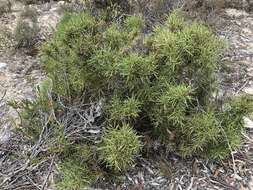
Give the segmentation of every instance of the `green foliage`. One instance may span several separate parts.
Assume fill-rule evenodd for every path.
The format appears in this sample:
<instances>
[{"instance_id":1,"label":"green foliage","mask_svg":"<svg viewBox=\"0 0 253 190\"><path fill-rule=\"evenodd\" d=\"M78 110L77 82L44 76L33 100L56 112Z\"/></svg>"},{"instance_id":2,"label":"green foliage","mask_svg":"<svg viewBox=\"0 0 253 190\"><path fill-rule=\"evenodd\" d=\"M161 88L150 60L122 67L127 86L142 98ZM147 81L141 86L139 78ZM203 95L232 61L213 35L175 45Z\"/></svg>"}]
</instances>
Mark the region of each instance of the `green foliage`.
<instances>
[{"instance_id":1,"label":"green foliage","mask_svg":"<svg viewBox=\"0 0 253 190\"><path fill-rule=\"evenodd\" d=\"M91 183L95 181L97 177L96 172L92 171L86 164L79 160L74 158L73 158L65 160L59 166L61 177L56 184L57 189L62 190L78 190L82 189L86 187Z\"/></svg>"},{"instance_id":2,"label":"green foliage","mask_svg":"<svg viewBox=\"0 0 253 190\"><path fill-rule=\"evenodd\" d=\"M113 128L111 129L109 128L102 138L102 143L100 147L99 148L100 158L105 162L108 167L116 171L121 171L125 170L133 163L134 159L135 156L139 153L141 146L139 139L135 132L131 129L129 125L124 124L121 128L117 129Z\"/></svg>"},{"instance_id":3,"label":"green foliage","mask_svg":"<svg viewBox=\"0 0 253 190\"><path fill-rule=\"evenodd\" d=\"M40 82L36 89L37 99L38 104L40 105L43 111L47 111L48 112L52 110L53 108L53 101L51 95L52 97L52 80L48 78L41 82Z\"/></svg>"},{"instance_id":4,"label":"green foliage","mask_svg":"<svg viewBox=\"0 0 253 190\"><path fill-rule=\"evenodd\" d=\"M181 150L184 156L190 155L205 151L207 147L211 144L213 144L217 143L218 139L221 135L218 122L213 111L207 111L209 112L199 113L197 114L192 116L188 122L187 126L188 127L182 130L186 130L183 133L183 138L185 138L185 143L184 141L181 145Z\"/></svg>"},{"instance_id":5,"label":"green foliage","mask_svg":"<svg viewBox=\"0 0 253 190\"><path fill-rule=\"evenodd\" d=\"M120 59L126 57L124 51L126 51L132 41L137 34L137 28L139 25L139 19L133 19L126 22L126 27L120 28L113 23L110 27L102 20L93 17L86 13L82 13L78 14L65 16L59 26L53 40L44 46L42 52L42 59L45 64L45 68L49 75L53 80L55 89L59 94L71 96L81 95L84 90L88 89L94 93L105 91L108 85L114 85L109 81L115 82L115 75L119 74L120 76L119 63ZM104 77L109 77L108 81L104 81Z\"/></svg>"},{"instance_id":6,"label":"green foliage","mask_svg":"<svg viewBox=\"0 0 253 190\"><path fill-rule=\"evenodd\" d=\"M217 90L215 74L224 43L206 27L200 24L184 21L183 13L177 10L170 15L163 25L156 26L150 33L143 33L144 23L143 18L136 16L127 16L119 20L109 20L105 17L94 17L86 12L65 15L57 27L57 31L49 42L42 47L41 56L45 70L49 78L38 85L36 89L36 97L33 101L27 100L20 103L13 102L12 106L18 109L22 120L22 125L20 129L27 138L29 143L34 144L41 138L46 150L45 154L57 156L59 163L59 174L56 180L56 187L61 190L74 190L83 189L101 176L101 171L116 174L127 170L133 163L135 158L141 151L142 145L139 134L145 136L144 143L147 149L152 146L153 140L159 139L166 148L177 152L184 156L198 155L216 159L224 159L240 145L243 128L243 117L253 112L253 98L249 96L242 96L228 99L223 105L219 105L211 95ZM103 114L95 117L94 122L90 119L92 112L85 110L91 102L101 102ZM21 18L29 18L36 23L34 11L22 13ZM88 122L84 124L80 117L88 118ZM101 109L92 105L90 109ZM151 143L146 141L152 139Z\"/></svg>"},{"instance_id":7,"label":"green foliage","mask_svg":"<svg viewBox=\"0 0 253 190\"><path fill-rule=\"evenodd\" d=\"M35 45L38 34L40 29L39 28L37 18L37 14L36 10L30 8L26 8L21 14L14 32L14 38L16 42L16 47L19 48L31 48Z\"/></svg>"},{"instance_id":8,"label":"green foliage","mask_svg":"<svg viewBox=\"0 0 253 190\"><path fill-rule=\"evenodd\" d=\"M174 32L182 30L186 25L185 26L185 22L183 16L183 12L181 10L177 10L173 12L172 12L168 18L166 22L167 27L169 27L170 31Z\"/></svg>"},{"instance_id":9,"label":"green foliage","mask_svg":"<svg viewBox=\"0 0 253 190\"><path fill-rule=\"evenodd\" d=\"M38 139L42 129L41 120L39 113L40 109L40 104L39 106L38 102L28 100L24 100L21 102L17 102L15 101L9 102L9 105L18 110L20 109L21 111L20 115L21 121L23 126L26 126L23 128L18 128L25 136L34 140L36 140Z\"/></svg>"},{"instance_id":10,"label":"green foliage","mask_svg":"<svg viewBox=\"0 0 253 190\"><path fill-rule=\"evenodd\" d=\"M188 104L191 99L191 98L190 94L192 90L188 87L183 85L167 85L169 86L165 87L164 91L160 93L158 97L155 97L155 104L152 109L151 112L153 120L158 127L164 127L168 128L170 125L174 127L179 127L183 125L186 117Z\"/></svg>"},{"instance_id":11,"label":"green foliage","mask_svg":"<svg viewBox=\"0 0 253 190\"><path fill-rule=\"evenodd\" d=\"M250 96L245 95L238 97L230 98L225 105L227 107L222 111L211 109L206 112L198 114L189 120L189 128L184 130L190 130L190 133L184 132L183 135L185 134L189 135L183 137L186 139L185 144L181 144L181 150L184 155L190 155L195 152L196 153L201 153L201 152L214 159L224 159L241 144L242 137L241 134L244 130L244 126L243 117L249 115L253 112L253 98Z\"/></svg>"},{"instance_id":12,"label":"green foliage","mask_svg":"<svg viewBox=\"0 0 253 190\"><path fill-rule=\"evenodd\" d=\"M220 123L220 138L218 138L218 142L214 145L211 145L207 150L207 154L212 158L217 159L221 159L225 158L242 143L242 138L241 133L242 133L244 129L244 125L243 118L245 116L249 116L253 111L253 96L244 95L237 97L236 97L229 99L225 105L225 109L224 111L217 114L217 118Z\"/></svg>"},{"instance_id":13,"label":"green foliage","mask_svg":"<svg viewBox=\"0 0 253 190\"><path fill-rule=\"evenodd\" d=\"M205 26L194 22L190 23L185 20L182 12L177 10L170 15L163 25L156 26L153 31L148 34L142 34L143 18L136 16L128 16L120 23L113 20L109 22L105 17L94 17L86 12L75 14L67 14L61 21L53 38L43 46L41 54L44 67L53 84L53 90L60 95L73 99L85 96L86 99L103 99L104 118L109 128L103 139L102 158L111 169L118 170L124 170L132 161L132 157L135 153L131 148L136 151L139 147L136 135L130 138L126 136L133 132L126 126L130 125L134 128L143 130L152 129L157 138L161 138L164 144L175 144L174 149L178 150L182 155L186 156L195 154L208 155L215 158L223 158L240 144L240 130L242 130L242 116L248 114L251 100L246 98L232 100L228 104L228 110L221 110L219 105L213 101L213 93L217 90L215 73L217 70L220 56L225 45L223 41L216 36ZM124 152L117 149L129 149ZM118 126L123 128L113 129ZM144 122L146 126L142 126Z\"/></svg>"},{"instance_id":14,"label":"green foliage","mask_svg":"<svg viewBox=\"0 0 253 190\"><path fill-rule=\"evenodd\" d=\"M33 140L34 141L38 139L40 134L43 129L45 120L49 120L46 123L46 124L50 125L54 125L54 119L52 113L51 113L54 108L54 103L51 96L52 91L51 90L52 81L50 79L46 79L39 84L36 89L37 93L36 94L36 99L32 100L30 100L26 99L20 102L13 101L8 104L17 110L21 110L19 112L19 114L22 124L23 128L18 128L25 136Z\"/></svg>"},{"instance_id":15,"label":"green foliage","mask_svg":"<svg viewBox=\"0 0 253 190\"><path fill-rule=\"evenodd\" d=\"M196 23L186 24L183 19L178 18L178 12L172 13L172 17L169 17L165 26L160 26L156 28L154 34L148 41L159 62L165 63L160 68L160 73L159 77L166 81L187 83L186 79L191 79L192 84L191 85L194 89L199 102L202 104L207 104L215 87L215 71L221 50L224 46L224 44L220 39L210 32L208 28L202 25Z\"/></svg>"},{"instance_id":16,"label":"green foliage","mask_svg":"<svg viewBox=\"0 0 253 190\"><path fill-rule=\"evenodd\" d=\"M112 99L111 103L108 108L108 112L110 113L110 120L115 121L128 121L128 120L137 118L140 115L137 115L141 112L140 108L141 106L139 101L132 97L122 101L117 98Z\"/></svg>"}]
</instances>

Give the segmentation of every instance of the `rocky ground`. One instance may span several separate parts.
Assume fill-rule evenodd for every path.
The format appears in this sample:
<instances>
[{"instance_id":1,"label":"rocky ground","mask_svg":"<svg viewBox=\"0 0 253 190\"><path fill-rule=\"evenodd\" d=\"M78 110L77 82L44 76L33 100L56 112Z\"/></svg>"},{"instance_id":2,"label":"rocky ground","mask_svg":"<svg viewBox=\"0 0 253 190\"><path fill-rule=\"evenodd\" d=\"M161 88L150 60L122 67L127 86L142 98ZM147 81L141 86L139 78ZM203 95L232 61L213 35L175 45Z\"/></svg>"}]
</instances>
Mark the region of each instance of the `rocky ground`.
<instances>
[{"instance_id":1,"label":"rocky ground","mask_svg":"<svg viewBox=\"0 0 253 190\"><path fill-rule=\"evenodd\" d=\"M34 56L28 55L25 50L15 50L13 39L11 38L4 40L5 43L3 47L3 40L1 41L0 50L0 97L3 99L0 103L0 115L1 119L0 121L5 127L0 130L6 130L10 127L9 120L17 122L17 113L7 105L8 102L14 100L21 100L25 98L30 99L34 97L34 87L43 77L43 75L40 68L38 56ZM49 3L40 5L36 5L32 6L38 13L38 21L40 32L38 42L40 43L50 36L54 29L62 14L61 9L64 2L61 1L57 3ZM13 35L14 31L19 19L20 15L24 9L24 5L20 3L17 3L12 5L12 12L0 16L0 26L2 30L0 36L4 32L8 34Z\"/></svg>"},{"instance_id":2,"label":"rocky ground","mask_svg":"<svg viewBox=\"0 0 253 190\"><path fill-rule=\"evenodd\" d=\"M96 184L93 184L94 188L109 189L131 189L135 190L144 189L211 189L234 189L249 190L253 189L253 123L249 118L245 118L246 127L245 142L239 150L231 155L231 159L220 163L211 162L197 158L182 160L178 155L171 155L165 158L159 155L155 156L152 160L147 160L143 158L139 158L136 165L125 175L120 178L122 182L115 184L101 180ZM223 67L220 83L223 95L236 95L240 93L245 92L253 95L253 13L235 9L225 9L221 11L219 16L220 20L218 34L227 40L229 47L224 56L224 61L227 65ZM34 95L33 86L43 78L43 74L41 70L38 57L29 55L22 51L14 51L10 44L10 49L0 48L0 143L7 143L11 138L10 128L18 121L17 113L6 104L13 99L20 100L24 98L33 98ZM58 2L35 6L39 13L39 23L41 30L41 39L42 41L49 36L62 14L59 10L64 2ZM18 4L13 7L13 12L0 16L0 28L6 28L8 32L12 33L20 13L24 8L22 4ZM35 186L30 189L43 189ZM3 162L0 155L0 167Z\"/></svg>"}]
</instances>

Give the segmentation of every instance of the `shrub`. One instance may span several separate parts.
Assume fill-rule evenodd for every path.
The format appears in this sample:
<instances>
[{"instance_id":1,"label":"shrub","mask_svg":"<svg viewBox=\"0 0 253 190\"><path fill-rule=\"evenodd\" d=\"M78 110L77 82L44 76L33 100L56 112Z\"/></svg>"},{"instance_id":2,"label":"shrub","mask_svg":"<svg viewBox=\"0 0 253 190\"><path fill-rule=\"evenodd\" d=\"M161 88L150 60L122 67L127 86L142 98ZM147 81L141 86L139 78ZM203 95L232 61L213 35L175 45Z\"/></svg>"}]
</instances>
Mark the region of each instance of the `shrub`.
<instances>
[{"instance_id":1,"label":"shrub","mask_svg":"<svg viewBox=\"0 0 253 190\"><path fill-rule=\"evenodd\" d=\"M86 99L103 99L104 117L109 127L107 136L116 133L120 137L126 128L118 131L112 127L129 125L139 131L151 129L155 137L160 138L164 144L175 144L175 149L185 156L194 154L209 155L216 158L223 157L228 153L239 145L240 133L243 115L249 113L241 111L250 108L251 104L245 105L243 99L238 100L237 105L233 100L227 104L232 107L228 110L223 111L211 95L217 90L215 73L218 68L219 59L225 44L205 26L194 22L189 23L185 20L181 11L176 10L170 14L164 24L156 26L149 34L142 34L143 20L140 16L126 17L122 23L107 20L106 18L94 17L87 13L69 14L62 19L52 40L46 43L42 49L42 59L44 67L53 82L53 90L61 96L66 96L73 100L82 97ZM103 152L102 156L109 166L118 169L125 169L128 161L120 165L117 153ZM235 117L232 111L240 110L239 115ZM226 142L223 137L227 135ZM129 142L123 140L119 143ZM110 155L116 156L111 159ZM174 138L169 138L173 134Z\"/></svg>"},{"instance_id":2,"label":"shrub","mask_svg":"<svg viewBox=\"0 0 253 190\"><path fill-rule=\"evenodd\" d=\"M31 48L36 44L39 31L40 30L37 21L37 14L36 10L30 8L26 8L21 14L14 32L14 38L16 42L16 47L19 48Z\"/></svg>"},{"instance_id":3,"label":"shrub","mask_svg":"<svg viewBox=\"0 0 253 190\"><path fill-rule=\"evenodd\" d=\"M139 138L133 130L128 125L124 124L121 128L117 129L113 128L111 129L109 128L102 138L102 143L99 149L100 158L105 162L108 167L116 171L121 171L125 170L133 163L134 159L135 156L139 153L141 145L139 141Z\"/></svg>"}]
</instances>

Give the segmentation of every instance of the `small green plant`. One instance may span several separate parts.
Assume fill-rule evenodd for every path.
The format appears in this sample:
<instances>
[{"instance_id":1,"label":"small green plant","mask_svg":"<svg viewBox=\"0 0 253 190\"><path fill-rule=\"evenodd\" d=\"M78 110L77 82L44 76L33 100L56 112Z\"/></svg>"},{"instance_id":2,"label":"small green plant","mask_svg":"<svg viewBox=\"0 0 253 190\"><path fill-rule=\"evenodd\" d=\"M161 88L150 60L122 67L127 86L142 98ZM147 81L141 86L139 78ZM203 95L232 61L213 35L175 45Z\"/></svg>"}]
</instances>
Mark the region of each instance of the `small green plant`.
<instances>
[{"instance_id":1,"label":"small green plant","mask_svg":"<svg viewBox=\"0 0 253 190\"><path fill-rule=\"evenodd\" d=\"M26 8L21 14L14 32L14 38L16 42L16 47L19 48L32 48L36 43L39 31L40 31L37 21L37 14L36 10L30 8Z\"/></svg>"},{"instance_id":2,"label":"small green plant","mask_svg":"<svg viewBox=\"0 0 253 190\"><path fill-rule=\"evenodd\" d=\"M52 91L52 82L50 79L46 79L43 81L37 86L36 91L36 97L34 100L30 100L26 99L20 102L16 102L16 101L9 102L9 105L16 109L16 110L20 110L19 113L21 121L23 127L22 128L18 128L22 133L22 134L28 138L32 139L32 141L37 141L43 129L44 125L52 125L54 122L54 116L52 112L54 108L54 103L51 96ZM47 120L46 124L44 124L45 120Z\"/></svg>"},{"instance_id":3,"label":"small green plant","mask_svg":"<svg viewBox=\"0 0 253 190\"><path fill-rule=\"evenodd\" d=\"M100 158L105 162L107 166L115 171L123 171L127 169L133 162L134 161L134 157L139 153L141 146L141 142L140 144L139 138L133 130L134 129L131 129L129 125L123 125L121 128L117 129L113 128L109 128L106 132L102 138L102 143L99 149Z\"/></svg>"},{"instance_id":4,"label":"small green plant","mask_svg":"<svg viewBox=\"0 0 253 190\"><path fill-rule=\"evenodd\" d=\"M78 190L82 189L86 187L91 183L95 181L97 178L96 172L91 170L86 164L81 161L74 158L70 159L68 159L63 161L59 166L60 173L61 177L60 178L56 184L57 189L62 190Z\"/></svg>"},{"instance_id":5,"label":"small green plant","mask_svg":"<svg viewBox=\"0 0 253 190\"><path fill-rule=\"evenodd\" d=\"M40 106L38 102L29 100L24 100L20 102L13 101L8 104L17 110L21 110L19 114L21 118L21 122L23 126L26 126L23 128L18 128L16 129L22 133L22 134L28 138L32 139L32 141L34 141L38 139L42 129L43 128L42 125L41 121L42 119L39 114L40 110Z\"/></svg>"}]
</instances>

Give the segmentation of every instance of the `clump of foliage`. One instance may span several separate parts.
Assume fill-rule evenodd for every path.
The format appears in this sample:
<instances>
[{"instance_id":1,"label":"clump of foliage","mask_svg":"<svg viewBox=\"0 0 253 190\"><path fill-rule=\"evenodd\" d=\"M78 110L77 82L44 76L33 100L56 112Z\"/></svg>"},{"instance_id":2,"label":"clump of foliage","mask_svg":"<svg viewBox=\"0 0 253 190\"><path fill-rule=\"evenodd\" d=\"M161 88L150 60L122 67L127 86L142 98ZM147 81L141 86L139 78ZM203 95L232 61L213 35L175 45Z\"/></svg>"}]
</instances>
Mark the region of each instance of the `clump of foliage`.
<instances>
[{"instance_id":1,"label":"clump of foliage","mask_svg":"<svg viewBox=\"0 0 253 190\"><path fill-rule=\"evenodd\" d=\"M241 134L244 129L244 122L243 117L251 115L253 111L253 96L244 95L237 97L233 98L229 98L225 103L224 107L225 107L223 112L216 113L217 117L217 121L219 121L220 127L219 129L220 133L219 137L217 139L216 143L211 144L209 148L207 150L206 148L207 156L208 154L211 158L218 159L222 159L226 157L228 155L240 145L242 141L242 136Z\"/></svg>"},{"instance_id":2,"label":"clump of foliage","mask_svg":"<svg viewBox=\"0 0 253 190\"><path fill-rule=\"evenodd\" d=\"M22 126L26 126L18 129L24 136L34 142L35 141L39 139L41 132L45 126L46 125L52 125L54 122L54 103L51 96L52 92L52 82L49 78L37 85L36 90L36 99L34 100L30 100L26 99L20 102L16 102L16 101L9 102L9 105L18 110L21 120Z\"/></svg>"},{"instance_id":3,"label":"clump of foliage","mask_svg":"<svg viewBox=\"0 0 253 190\"><path fill-rule=\"evenodd\" d=\"M139 153L141 146L141 145L139 141L139 138L130 126L126 125L123 125L120 129L114 128L109 128L106 132L102 138L102 143L100 147L99 146L99 151L101 159L105 162L108 167L113 169L115 171L119 171L126 170L132 163L133 165L134 157Z\"/></svg>"},{"instance_id":4,"label":"clump of foliage","mask_svg":"<svg viewBox=\"0 0 253 190\"><path fill-rule=\"evenodd\" d=\"M88 185L96 180L98 176L86 163L73 157L63 161L59 166L61 177L56 184L57 189L62 190L79 190L84 188Z\"/></svg>"},{"instance_id":5,"label":"clump of foliage","mask_svg":"<svg viewBox=\"0 0 253 190\"><path fill-rule=\"evenodd\" d=\"M52 80L46 79L36 86L36 96L34 100L30 100L26 99L20 102L13 101L8 104L17 110L21 119L21 123L22 127L16 129L17 134L21 134L29 145L42 147L46 149L43 154L36 155L30 158L34 163L39 159L47 159L52 155L56 156L59 161L58 170L60 175L56 175L56 187L61 190L78 190L83 188L95 181L101 174L98 164L95 160L98 156L97 149L92 139L86 140L82 140L88 137L82 132L89 129L84 126L82 122L79 129L72 125L68 120L69 114L76 114L75 109L72 113L67 110L72 108L66 107L61 102L57 102L52 91ZM89 113L93 116L86 116L82 109L79 114L85 119L81 120L92 125L92 121L88 121L86 120L96 118L90 111ZM94 114L98 114L95 109ZM91 126L93 130L96 129L92 126Z\"/></svg>"},{"instance_id":6,"label":"clump of foliage","mask_svg":"<svg viewBox=\"0 0 253 190\"><path fill-rule=\"evenodd\" d=\"M219 58L225 45L223 41L216 36L205 26L194 22L190 23L186 22L181 11L176 10L169 16L164 24L156 26L151 33L147 35L142 33L144 20L138 16L126 17L122 25L115 22L108 23L106 19L91 16L89 13L67 14L60 23L54 36L42 49L42 58L46 72L53 81L54 91L62 96L74 99L84 95L92 99L100 98L104 100L104 107L105 119L114 134L113 127L129 125L139 131L151 130L154 137L160 139L165 144L174 144L174 149L185 156L197 154L208 155L215 158L225 158L231 150L236 148L240 143L240 132L242 128L242 115L248 114L251 110L250 97L247 106L243 103L245 98L228 101L228 110L223 110L213 98L213 94L217 89L215 73L218 68ZM104 153L104 158L110 166L114 165L119 168L115 163L120 161L113 160L114 164L110 163L110 155ZM233 112L237 110L236 117Z\"/></svg>"},{"instance_id":7,"label":"clump of foliage","mask_svg":"<svg viewBox=\"0 0 253 190\"><path fill-rule=\"evenodd\" d=\"M38 24L37 15L37 11L34 9L26 7L26 8L21 14L14 32L14 38L16 42L16 47L19 48L31 48L36 44L39 31L40 31Z\"/></svg>"}]
</instances>

